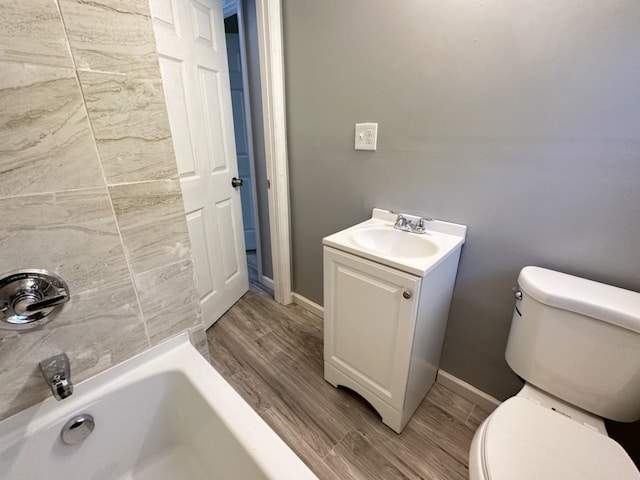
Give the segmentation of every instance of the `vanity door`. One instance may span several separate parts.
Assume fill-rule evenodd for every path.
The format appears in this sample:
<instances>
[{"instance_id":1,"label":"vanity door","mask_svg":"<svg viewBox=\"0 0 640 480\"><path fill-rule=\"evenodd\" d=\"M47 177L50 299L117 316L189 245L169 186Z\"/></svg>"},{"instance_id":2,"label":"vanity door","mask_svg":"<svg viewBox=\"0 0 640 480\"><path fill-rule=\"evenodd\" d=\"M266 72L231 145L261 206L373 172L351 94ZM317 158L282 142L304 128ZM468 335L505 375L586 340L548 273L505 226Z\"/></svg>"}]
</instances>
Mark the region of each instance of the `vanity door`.
<instances>
[{"instance_id":1,"label":"vanity door","mask_svg":"<svg viewBox=\"0 0 640 480\"><path fill-rule=\"evenodd\" d=\"M421 278L324 246L324 303L325 341L324 347L325 363L335 368L367 391L358 391L367 399L371 393L397 410L403 410L420 290Z\"/></svg>"}]
</instances>

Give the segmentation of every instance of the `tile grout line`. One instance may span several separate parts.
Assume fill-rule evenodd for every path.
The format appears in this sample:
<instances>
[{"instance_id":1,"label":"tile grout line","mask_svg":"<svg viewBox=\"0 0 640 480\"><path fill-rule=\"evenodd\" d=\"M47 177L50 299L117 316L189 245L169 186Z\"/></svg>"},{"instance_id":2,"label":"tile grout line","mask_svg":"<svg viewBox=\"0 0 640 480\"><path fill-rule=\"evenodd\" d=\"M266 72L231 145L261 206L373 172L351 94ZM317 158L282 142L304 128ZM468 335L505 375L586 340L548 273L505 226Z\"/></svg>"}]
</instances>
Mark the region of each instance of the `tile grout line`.
<instances>
[{"instance_id":1,"label":"tile grout line","mask_svg":"<svg viewBox=\"0 0 640 480\"><path fill-rule=\"evenodd\" d=\"M474 404L471 410L467 416L465 420L465 423L469 424L469 420L474 412L477 410L484 413L483 410L478 407L478 405ZM470 424L469 426L471 426Z\"/></svg>"},{"instance_id":2,"label":"tile grout line","mask_svg":"<svg viewBox=\"0 0 640 480\"><path fill-rule=\"evenodd\" d=\"M146 320L145 320L137 287L135 283L135 277L124 241L109 188L100 153L98 149L93 124L89 115L84 91L82 87L78 73L78 69L69 38L67 26L64 15L60 6L59 0L54 0L59 13L63 27L64 35L73 67L73 70L82 100L83 107L92 137L95 150L107 195L118 235L130 276L130 280L137 302L140 321L142 322L146 337L148 342L147 347L152 345Z\"/></svg>"},{"instance_id":3,"label":"tile grout line","mask_svg":"<svg viewBox=\"0 0 640 480\"><path fill-rule=\"evenodd\" d=\"M274 328L270 328L268 331L251 340L252 342L256 342L274 331Z\"/></svg>"},{"instance_id":4,"label":"tile grout line","mask_svg":"<svg viewBox=\"0 0 640 480\"><path fill-rule=\"evenodd\" d=\"M332 447L325 455L320 458L324 462L326 459L335 449L340 443L343 440L351 433L355 431L353 430L348 430Z\"/></svg>"},{"instance_id":5,"label":"tile grout line","mask_svg":"<svg viewBox=\"0 0 640 480\"><path fill-rule=\"evenodd\" d=\"M125 186L171 181L172 182L180 180L176 178L171 178L144 180L130 182L110 183L106 183L106 178L103 171L101 161L99 161L105 184L99 185L50 191L34 193L30 193L10 195L4 195L0 196L0 200L3 200L13 198L23 198L34 197L67 193L81 192L96 189ZM91 133L95 144L95 138L90 119L88 118ZM82 98L84 104L84 95L80 87ZM84 105L84 106L86 112L86 105ZM98 159L100 158L98 151Z\"/></svg>"},{"instance_id":6,"label":"tile grout line","mask_svg":"<svg viewBox=\"0 0 640 480\"><path fill-rule=\"evenodd\" d=\"M93 186L84 187L58 190L54 190L46 192L30 193L23 194L9 195L0 196L0 201L9 199L18 198L24 198L45 196L49 196L68 193L83 192L92 190L103 189L108 187L104 185L97 185Z\"/></svg>"}]
</instances>

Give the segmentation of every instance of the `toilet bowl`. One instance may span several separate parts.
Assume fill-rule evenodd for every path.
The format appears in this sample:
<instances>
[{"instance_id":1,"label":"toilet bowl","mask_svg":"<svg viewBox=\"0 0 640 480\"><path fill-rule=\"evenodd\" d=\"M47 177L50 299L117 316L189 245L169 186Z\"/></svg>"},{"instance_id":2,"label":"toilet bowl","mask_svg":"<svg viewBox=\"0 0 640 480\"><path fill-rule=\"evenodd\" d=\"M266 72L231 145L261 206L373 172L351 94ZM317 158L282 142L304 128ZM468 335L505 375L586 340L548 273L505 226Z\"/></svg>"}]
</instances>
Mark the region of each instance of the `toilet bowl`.
<instances>
[{"instance_id":1,"label":"toilet bowl","mask_svg":"<svg viewBox=\"0 0 640 480\"><path fill-rule=\"evenodd\" d=\"M502 403L480 426L474 435L469 458L469 475L471 480L639 480L640 475L632 460L619 444L591 424L569 417L565 409L562 413L518 394Z\"/></svg>"},{"instance_id":2,"label":"toilet bowl","mask_svg":"<svg viewBox=\"0 0 640 480\"><path fill-rule=\"evenodd\" d=\"M640 294L537 267L525 267L519 276L515 310L507 346L507 361L513 370L525 380L525 385L517 395L505 401L480 425L473 438L469 459L470 480L640 480L640 473L624 449L606 434L603 417L621 421L635 421L640 415Z\"/></svg>"}]
</instances>

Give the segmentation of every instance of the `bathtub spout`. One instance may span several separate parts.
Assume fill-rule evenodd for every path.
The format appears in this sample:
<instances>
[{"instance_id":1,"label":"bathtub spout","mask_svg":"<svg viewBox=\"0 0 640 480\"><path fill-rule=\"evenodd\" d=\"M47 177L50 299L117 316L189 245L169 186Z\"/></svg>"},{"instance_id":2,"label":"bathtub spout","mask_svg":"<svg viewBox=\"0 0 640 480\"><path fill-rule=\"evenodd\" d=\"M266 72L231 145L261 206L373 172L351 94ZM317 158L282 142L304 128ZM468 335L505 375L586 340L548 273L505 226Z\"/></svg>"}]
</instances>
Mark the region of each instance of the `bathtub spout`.
<instances>
[{"instance_id":1,"label":"bathtub spout","mask_svg":"<svg viewBox=\"0 0 640 480\"><path fill-rule=\"evenodd\" d=\"M43 376L53 394L54 398L59 401L68 397L73 393L73 385L70 378L70 363L68 357L65 353L61 353L48 358L40 362L40 368Z\"/></svg>"}]
</instances>

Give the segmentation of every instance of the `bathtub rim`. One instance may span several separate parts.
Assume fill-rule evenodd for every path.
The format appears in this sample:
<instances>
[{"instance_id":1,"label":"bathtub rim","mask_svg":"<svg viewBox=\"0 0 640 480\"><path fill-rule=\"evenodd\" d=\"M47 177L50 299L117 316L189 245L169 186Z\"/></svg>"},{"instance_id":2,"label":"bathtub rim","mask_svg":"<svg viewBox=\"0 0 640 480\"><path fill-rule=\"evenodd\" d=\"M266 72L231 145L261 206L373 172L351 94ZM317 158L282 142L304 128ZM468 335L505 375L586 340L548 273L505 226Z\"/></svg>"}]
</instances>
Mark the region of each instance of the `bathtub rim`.
<instances>
[{"instance_id":1,"label":"bathtub rim","mask_svg":"<svg viewBox=\"0 0 640 480\"><path fill-rule=\"evenodd\" d=\"M166 373L179 373L185 377L242 446L267 478L275 480L319 480L293 451L267 424L196 349L185 332L134 356L127 360L78 383L72 396L59 402L52 397L2 420L0 424L0 445L12 445L29 435L33 435L54 423L63 422L69 417L108 394L127 387L142 380Z\"/></svg>"}]
</instances>

